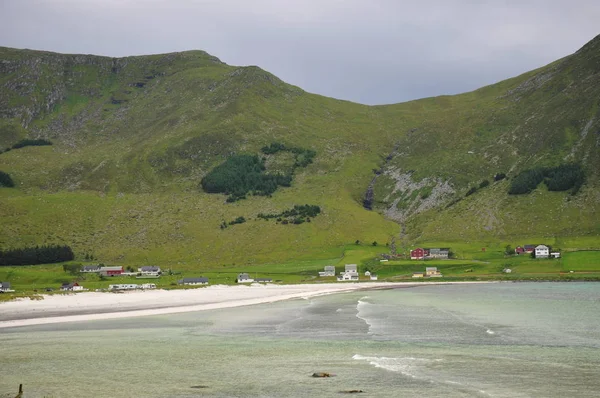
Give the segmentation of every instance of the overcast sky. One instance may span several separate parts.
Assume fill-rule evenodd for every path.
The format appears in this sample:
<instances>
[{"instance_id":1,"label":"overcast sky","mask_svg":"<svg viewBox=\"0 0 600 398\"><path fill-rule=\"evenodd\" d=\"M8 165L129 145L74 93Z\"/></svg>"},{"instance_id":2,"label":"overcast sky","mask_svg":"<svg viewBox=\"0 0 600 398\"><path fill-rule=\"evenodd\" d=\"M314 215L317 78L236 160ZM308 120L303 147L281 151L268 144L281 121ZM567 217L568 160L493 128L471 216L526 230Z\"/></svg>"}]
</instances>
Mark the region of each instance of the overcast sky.
<instances>
[{"instance_id":1,"label":"overcast sky","mask_svg":"<svg viewBox=\"0 0 600 398\"><path fill-rule=\"evenodd\" d=\"M233 65L257 65L286 81L311 92L367 104L393 103L431 96L464 92L511 77L546 64L574 52L600 32L600 0L263 0L0 0L0 46L46 50L70 53L89 53L116 57L197 49L202 49Z\"/></svg>"}]
</instances>

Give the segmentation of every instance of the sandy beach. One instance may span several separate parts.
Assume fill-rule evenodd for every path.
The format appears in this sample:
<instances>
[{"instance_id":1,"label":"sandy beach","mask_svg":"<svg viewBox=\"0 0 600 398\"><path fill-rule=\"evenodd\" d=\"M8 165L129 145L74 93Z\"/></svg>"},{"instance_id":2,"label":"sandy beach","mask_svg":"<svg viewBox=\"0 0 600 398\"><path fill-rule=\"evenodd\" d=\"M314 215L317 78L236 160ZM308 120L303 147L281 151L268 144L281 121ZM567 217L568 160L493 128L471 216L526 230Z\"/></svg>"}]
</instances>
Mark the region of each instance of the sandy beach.
<instances>
[{"instance_id":1,"label":"sandy beach","mask_svg":"<svg viewBox=\"0 0 600 398\"><path fill-rule=\"evenodd\" d=\"M402 288L421 286L426 283L391 283L387 282L367 283L346 283L279 285L259 285L233 286L217 285L204 288L179 290L154 290L117 293L97 292L45 295L42 300L20 299L0 304L0 328L69 322L135 317L217 309L259 304L292 299L307 298L323 295L369 289ZM446 282L431 282L426 284L449 284ZM479 282L452 282L456 283L481 283Z\"/></svg>"}]
</instances>

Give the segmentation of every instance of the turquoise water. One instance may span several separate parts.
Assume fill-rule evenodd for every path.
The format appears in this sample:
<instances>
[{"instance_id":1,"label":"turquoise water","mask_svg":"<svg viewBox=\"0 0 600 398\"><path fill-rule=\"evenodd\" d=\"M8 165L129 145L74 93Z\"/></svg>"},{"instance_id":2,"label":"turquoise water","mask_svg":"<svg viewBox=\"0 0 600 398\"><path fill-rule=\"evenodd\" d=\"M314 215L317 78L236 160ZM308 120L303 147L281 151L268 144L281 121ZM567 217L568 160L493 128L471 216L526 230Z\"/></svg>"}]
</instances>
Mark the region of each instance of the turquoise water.
<instances>
[{"instance_id":1,"label":"turquoise water","mask_svg":"<svg viewBox=\"0 0 600 398\"><path fill-rule=\"evenodd\" d=\"M0 397L14 397L19 383L24 383L25 397L316 397L340 396L340 391L357 389L365 391L360 397L598 397L600 390L600 283L503 283L499 284L427 286L380 291L366 291L230 309L148 317L4 329L0 331ZM335 377L320 379L309 377L314 372L331 372Z\"/></svg>"}]
</instances>

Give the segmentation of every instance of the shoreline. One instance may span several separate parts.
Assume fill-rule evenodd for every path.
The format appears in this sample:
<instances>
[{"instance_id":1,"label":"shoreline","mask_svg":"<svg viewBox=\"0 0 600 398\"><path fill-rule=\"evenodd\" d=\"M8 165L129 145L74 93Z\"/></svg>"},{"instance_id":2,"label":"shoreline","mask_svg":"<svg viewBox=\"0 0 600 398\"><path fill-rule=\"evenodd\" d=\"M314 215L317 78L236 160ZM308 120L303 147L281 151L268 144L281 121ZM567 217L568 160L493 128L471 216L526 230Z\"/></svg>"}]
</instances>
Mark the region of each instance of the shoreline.
<instances>
[{"instance_id":1,"label":"shoreline","mask_svg":"<svg viewBox=\"0 0 600 398\"><path fill-rule=\"evenodd\" d=\"M344 284L335 283L321 284L275 285L257 285L235 286L217 285L196 289L136 291L122 293L86 292L67 294L44 295L42 300L21 299L0 303L0 329L26 326L111 319L116 319L230 308L250 305L263 304L292 299L305 299L325 295L365 290L388 289L438 285L496 283L484 281L466 281L462 282L363 282Z\"/></svg>"}]
</instances>

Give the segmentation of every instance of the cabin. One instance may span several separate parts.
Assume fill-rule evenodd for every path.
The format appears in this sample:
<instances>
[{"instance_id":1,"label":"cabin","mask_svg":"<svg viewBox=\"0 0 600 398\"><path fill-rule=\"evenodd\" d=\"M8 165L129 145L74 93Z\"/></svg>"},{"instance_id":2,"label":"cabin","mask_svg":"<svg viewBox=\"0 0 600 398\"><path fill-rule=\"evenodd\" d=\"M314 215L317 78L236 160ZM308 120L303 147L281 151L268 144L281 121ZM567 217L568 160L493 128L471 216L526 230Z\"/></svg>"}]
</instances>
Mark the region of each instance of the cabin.
<instances>
[{"instance_id":1,"label":"cabin","mask_svg":"<svg viewBox=\"0 0 600 398\"><path fill-rule=\"evenodd\" d=\"M181 285L207 285L209 282L208 278L204 277L196 277L192 278L184 278L180 280L178 280L178 284Z\"/></svg>"},{"instance_id":2,"label":"cabin","mask_svg":"<svg viewBox=\"0 0 600 398\"><path fill-rule=\"evenodd\" d=\"M551 252L550 255L551 258L560 258L561 256L560 252Z\"/></svg>"},{"instance_id":3,"label":"cabin","mask_svg":"<svg viewBox=\"0 0 600 398\"><path fill-rule=\"evenodd\" d=\"M80 285L76 282L72 282L74 283L63 283L61 286L61 290L64 291L83 291L84 289L84 287Z\"/></svg>"},{"instance_id":4,"label":"cabin","mask_svg":"<svg viewBox=\"0 0 600 398\"><path fill-rule=\"evenodd\" d=\"M438 271L437 267L426 267L425 276L428 277L442 277L442 275L440 271Z\"/></svg>"},{"instance_id":5,"label":"cabin","mask_svg":"<svg viewBox=\"0 0 600 398\"><path fill-rule=\"evenodd\" d=\"M503 271L505 273L512 273L512 270L509 268L504 268Z\"/></svg>"},{"instance_id":6,"label":"cabin","mask_svg":"<svg viewBox=\"0 0 600 398\"><path fill-rule=\"evenodd\" d=\"M422 278L424 277L424 273L422 272L414 272L412 276L412 278Z\"/></svg>"},{"instance_id":7,"label":"cabin","mask_svg":"<svg viewBox=\"0 0 600 398\"><path fill-rule=\"evenodd\" d=\"M357 274L358 276L357 265L355 264L346 264L345 267L344 273L355 274Z\"/></svg>"},{"instance_id":8,"label":"cabin","mask_svg":"<svg viewBox=\"0 0 600 398\"><path fill-rule=\"evenodd\" d=\"M421 260L425 258L425 249L421 248L416 248L410 252L410 256L411 260Z\"/></svg>"},{"instance_id":9,"label":"cabin","mask_svg":"<svg viewBox=\"0 0 600 398\"><path fill-rule=\"evenodd\" d=\"M326 277L335 276L335 267L333 266L325 266L324 269L324 271L320 271L319 274L320 277Z\"/></svg>"},{"instance_id":10,"label":"cabin","mask_svg":"<svg viewBox=\"0 0 600 398\"><path fill-rule=\"evenodd\" d=\"M272 279L270 278L255 278L254 282L261 283L271 283L272 281Z\"/></svg>"},{"instance_id":11,"label":"cabin","mask_svg":"<svg viewBox=\"0 0 600 398\"><path fill-rule=\"evenodd\" d=\"M143 266L138 268L138 272L142 275L156 276L160 274L161 272L161 268L157 266Z\"/></svg>"},{"instance_id":12,"label":"cabin","mask_svg":"<svg viewBox=\"0 0 600 398\"><path fill-rule=\"evenodd\" d=\"M525 253L530 254L534 252L535 250L536 245L524 245L524 249Z\"/></svg>"},{"instance_id":13,"label":"cabin","mask_svg":"<svg viewBox=\"0 0 600 398\"><path fill-rule=\"evenodd\" d=\"M136 284L113 284L109 285L109 290L114 290L112 291L119 290L135 290L139 288L140 287Z\"/></svg>"},{"instance_id":14,"label":"cabin","mask_svg":"<svg viewBox=\"0 0 600 398\"><path fill-rule=\"evenodd\" d=\"M100 274L104 276L115 276L123 274L124 271L122 266L106 266L100 268Z\"/></svg>"},{"instance_id":15,"label":"cabin","mask_svg":"<svg viewBox=\"0 0 600 398\"><path fill-rule=\"evenodd\" d=\"M367 276L371 276L371 272L367 270L368 271L365 271L364 275Z\"/></svg>"},{"instance_id":16,"label":"cabin","mask_svg":"<svg viewBox=\"0 0 600 398\"><path fill-rule=\"evenodd\" d=\"M517 246L515 250L515 253L518 255L523 254L525 253L525 249L523 247L519 246Z\"/></svg>"},{"instance_id":17,"label":"cabin","mask_svg":"<svg viewBox=\"0 0 600 398\"><path fill-rule=\"evenodd\" d=\"M347 273L343 272L337 277L337 281L357 281L359 280L359 276L358 273Z\"/></svg>"},{"instance_id":18,"label":"cabin","mask_svg":"<svg viewBox=\"0 0 600 398\"><path fill-rule=\"evenodd\" d=\"M250 283L254 282L254 279L250 278L249 274L247 273L240 273L237 278L236 281L238 283Z\"/></svg>"},{"instance_id":19,"label":"cabin","mask_svg":"<svg viewBox=\"0 0 600 398\"><path fill-rule=\"evenodd\" d=\"M377 274L370 273L372 274L369 275L371 281L372 280L378 280L378 278Z\"/></svg>"},{"instance_id":20,"label":"cabin","mask_svg":"<svg viewBox=\"0 0 600 398\"><path fill-rule=\"evenodd\" d=\"M535 247L535 257L538 258L548 258L549 256L549 249L547 246L543 245L539 245Z\"/></svg>"},{"instance_id":21,"label":"cabin","mask_svg":"<svg viewBox=\"0 0 600 398\"><path fill-rule=\"evenodd\" d=\"M15 291L11 289L11 285L10 282L0 282L0 292L3 293L13 292Z\"/></svg>"},{"instance_id":22,"label":"cabin","mask_svg":"<svg viewBox=\"0 0 600 398\"><path fill-rule=\"evenodd\" d=\"M81 270L82 273L96 273L100 272L100 268L102 268L98 265L91 265L89 266L84 266Z\"/></svg>"}]
</instances>

